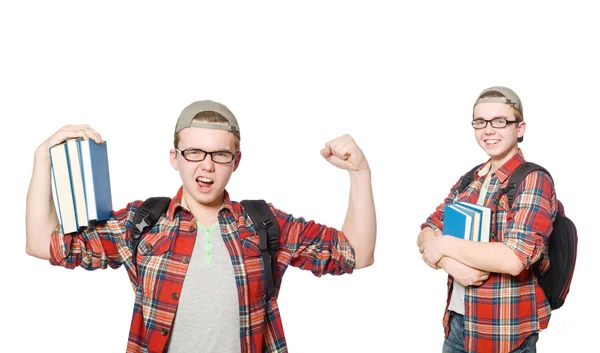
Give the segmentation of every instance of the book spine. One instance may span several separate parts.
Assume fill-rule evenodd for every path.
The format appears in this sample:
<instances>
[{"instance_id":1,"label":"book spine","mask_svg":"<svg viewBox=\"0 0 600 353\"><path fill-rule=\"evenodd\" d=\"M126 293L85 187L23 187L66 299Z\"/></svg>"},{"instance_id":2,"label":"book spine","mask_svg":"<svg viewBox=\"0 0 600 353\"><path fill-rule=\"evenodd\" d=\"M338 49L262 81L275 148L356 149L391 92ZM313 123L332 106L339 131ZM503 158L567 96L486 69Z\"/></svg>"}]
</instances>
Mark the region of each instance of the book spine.
<instances>
[{"instance_id":1,"label":"book spine","mask_svg":"<svg viewBox=\"0 0 600 353\"><path fill-rule=\"evenodd\" d=\"M87 220L88 220L92 219L90 218L89 207L87 207L88 202L88 198L86 181L83 162L83 150L81 144L82 140L78 138L77 143L77 147L79 159L79 163L83 188L84 202L85 206L86 205L85 209L85 213Z\"/></svg>"},{"instance_id":2,"label":"book spine","mask_svg":"<svg viewBox=\"0 0 600 353\"><path fill-rule=\"evenodd\" d=\"M51 163L51 171L52 183L54 191L54 195L55 205L56 210L63 234L65 234L64 224L62 216L60 201L60 199L58 196L58 192L56 179L55 172L55 167L54 163ZM53 154L52 147L50 150L51 162L53 161Z\"/></svg>"},{"instance_id":3,"label":"book spine","mask_svg":"<svg viewBox=\"0 0 600 353\"><path fill-rule=\"evenodd\" d=\"M67 147L67 143L64 143L65 152L66 158L66 163L68 171L69 181L71 192L71 196L72 202L74 206L75 218L75 228L79 230L79 225L76 212L77 212L75 208L76 206L75 196L73 191L74 187L71 175L73 174L72 167L70 161L69 151Z\"/></svg>"}]
</instances>

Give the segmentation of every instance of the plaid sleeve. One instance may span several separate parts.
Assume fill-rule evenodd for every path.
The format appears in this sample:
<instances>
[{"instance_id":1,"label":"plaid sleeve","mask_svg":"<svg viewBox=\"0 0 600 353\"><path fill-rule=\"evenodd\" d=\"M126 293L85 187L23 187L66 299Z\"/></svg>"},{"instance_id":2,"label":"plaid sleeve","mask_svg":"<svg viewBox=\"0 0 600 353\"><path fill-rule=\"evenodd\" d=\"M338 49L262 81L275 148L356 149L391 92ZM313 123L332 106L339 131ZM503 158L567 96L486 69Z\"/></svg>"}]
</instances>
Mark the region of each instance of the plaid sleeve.
<instances>
[{"instance_id":1,"label":"plaid sleeve","mask_svg":"<svg viewBox=\"0 0 600 353\"><path fill-rule=\"evenodd\" d=\"M109 220L101 222L78 233L63 234L60 224L51 235L50 248L50 264L71 269L80 266L88 270L103 269L108 267L117 268L123 263L123 256L130 256L131 252L124 253L123 250L130 241L125 239L127 223L131 223L136 208L134 203L129 203L126 208L113 212L113 216Z\"/></svg>"},{"instance_id":2,"label":"plaid sleeve","mask_svg":"<svg viewBox=\"0 0 600 353\"><path fill-rule=\"evenodd\" d=\"M352 273L355 266L355 252L343 232L311 221L307 221L303 218L297 218L273 207L273 211L277 218L281 229L280 245L289 251L290 259L290 265L306 270L310 270L315 275L320 277L324 274L338 275Z\"/></svg>"},{"instance_id":3,"label":"plaid sleeve","mask_svg":"<svg viewBox=\"0 0 600 353\"><path fill-rule=\"evenodd\" d=\"M517 192L513 205L507 216L507 225L503 235L503 243L514 251L526 268L537 261L545 251L545 245L548 237L552 230L552 224L556 214L556 199L555 192L551 178L541 171L531 172L526 176Z\"/></svg>"},{"instance_id":4,"label":"plaid sleeve","mask_svg":"<svg viewBox=\"0 0 600 353\"><path fill-rule=\"evenodd\" d=\"M452 187L448 195L445 199L444 202L437 206L435 211L429 216L425 222L421 224L421 229L428 227L432 228L435 230L442 230L443 226L444 210L444 206L447 204L457 202L459 195L458 189L462 176Z\"/></svg>"}]
</instances>

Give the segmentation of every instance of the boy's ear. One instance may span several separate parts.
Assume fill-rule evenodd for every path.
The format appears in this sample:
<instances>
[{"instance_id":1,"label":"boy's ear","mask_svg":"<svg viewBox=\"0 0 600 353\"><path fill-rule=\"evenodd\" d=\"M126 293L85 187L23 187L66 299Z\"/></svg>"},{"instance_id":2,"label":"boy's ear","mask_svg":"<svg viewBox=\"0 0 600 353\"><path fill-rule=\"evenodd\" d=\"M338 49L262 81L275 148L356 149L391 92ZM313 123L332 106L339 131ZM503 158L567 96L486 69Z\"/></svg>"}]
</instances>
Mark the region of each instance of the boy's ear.
<instances>
[{"instance_id":1,"label":"boy's ear","mask_svg":"<svg viewBox=\"0 0 600 353\"><path fill-rule=\"evenodd\" d=\"M177 161L177 152L175 149L171 149L169 153L170 153L170 162L172 166L175 170L178 170Z\"/></svg>"},{"instance_id":2,"label":"boy's ear","mask_svg":"<svg viewBox=\"0 0 600 353\"><path fill-rule=\"evenodd\" d=\"M523 121L518 124L517 136L520 138L522 138L524 135L526 128L526 123Z\"/></svg>"},{"instance_id":3,"label":"boy's ear","mask_svg":"<svg viewBox=\"0 0 600 353\"><path fill-rule=\"evenodd\" d=\"M234 163L234 167L233 171L236 171L239 166L242 157L242 153L241 151L237 151L235 155Z\"/></svg>"}]
</instances>

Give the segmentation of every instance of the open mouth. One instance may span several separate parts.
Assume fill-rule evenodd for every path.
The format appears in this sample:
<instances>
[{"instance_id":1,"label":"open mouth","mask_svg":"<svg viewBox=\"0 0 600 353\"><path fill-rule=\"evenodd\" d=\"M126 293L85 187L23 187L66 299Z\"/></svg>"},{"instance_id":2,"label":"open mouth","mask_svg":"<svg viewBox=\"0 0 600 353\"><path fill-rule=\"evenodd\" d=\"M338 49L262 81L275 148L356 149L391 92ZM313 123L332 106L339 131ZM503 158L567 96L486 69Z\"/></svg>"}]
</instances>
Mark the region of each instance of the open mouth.
<instances>
[{"instance_id":1,"label":"open mouth","mask_svg":"<svg viewBox=\"0 0 600 353\"><path fill-rule=\"evenodd\" d=\"M211 179L206 177L199 177L195 179L200 189L204 191L208 191L212 186L214 183L215 182Z\"/></svg>"},{"instance_id":2,"label":"open mouth","mask_svg":"<svg viewBox=\"0 0 600 353\"><path fill-rule=\"evenodd\" d=\"M490 139L486 139L488 140L484 140L485 144L490 146L495 145L500 142L500 140Z\"/></svg>"}]
</instances>

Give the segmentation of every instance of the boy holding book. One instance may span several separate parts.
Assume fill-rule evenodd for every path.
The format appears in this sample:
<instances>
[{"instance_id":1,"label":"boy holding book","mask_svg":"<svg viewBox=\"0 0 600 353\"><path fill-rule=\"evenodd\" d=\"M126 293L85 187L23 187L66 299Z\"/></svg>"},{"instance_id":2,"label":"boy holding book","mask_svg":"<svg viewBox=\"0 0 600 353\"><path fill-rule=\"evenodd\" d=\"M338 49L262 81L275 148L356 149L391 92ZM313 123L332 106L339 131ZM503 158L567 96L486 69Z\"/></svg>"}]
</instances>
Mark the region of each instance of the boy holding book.
<instances>
[{"instance_id":1,"label":"boy holding book","mask_svg":"<svg viewBox=\"0 0 600 353\"><path fill-rule=\"evenodd\" d=\"M526 129L521 101L515 92L505 87L491 87L481 92L474 104L472 122L477 143L491 157L476 171L474 181L459 193L460 178L452 187L448 196L422 224L417 243L425 263L435 269L443 268L449 275L447 304L443 320L446 337L443 348L444 353L465 352L534 352L539 332L547 327L551 310L542 290L537 283L531 266L541 260L541 268L547 268L548 264L546 245L557 210L555 191L551 177L540 171L530 173L524 180L510 210L505 193L498 199L500 188L505 187L510 175L525 159L518 143L522 141ZM476 242L442 234L444 218L444 205L464 201L493 208L492 235L489 242Z\"/></svg>"},{"instance_id":2,"label":"boy holding book","mask_svg":"<svg viewBox=\"0 0 600 353\"><path fill-rule=\"evenodd\" d=\"M107 221L73 234L62 235L51 194L49 148L69 138L81 137L101 143L102 137L87 125L65 126L47 140L36 150L33 174L28 192L26 213L27 253L67 268L82 267L89 270L124 265L134 288L136 299L126 352L188 352L202 347L206 352L287 352L276 296L266 298L260 243L255 228L241 204L230 200L225 186L241 161L239 124L231 111L223 105L212 101L199 101L191 104L182 111L175 128L174 147L170 152L170 163L179 173L183 184L171 202L168 209L151 232L145 234L138 246L137 267L132 263L131 231L133 215L142 201L131 202ZM376 221L369 166L361 150L350 136L345 135L326 143L321 155L333 165L349 171L351 181L350 198L345 221L341 231L293 216L271 206L280 229L279 246L276 256L277 266L275 270L278 286L288 265L312 271L315 275L352 273L353 269L367 267L373 263L376 232Z\"/></svg>"}]
</instances>

